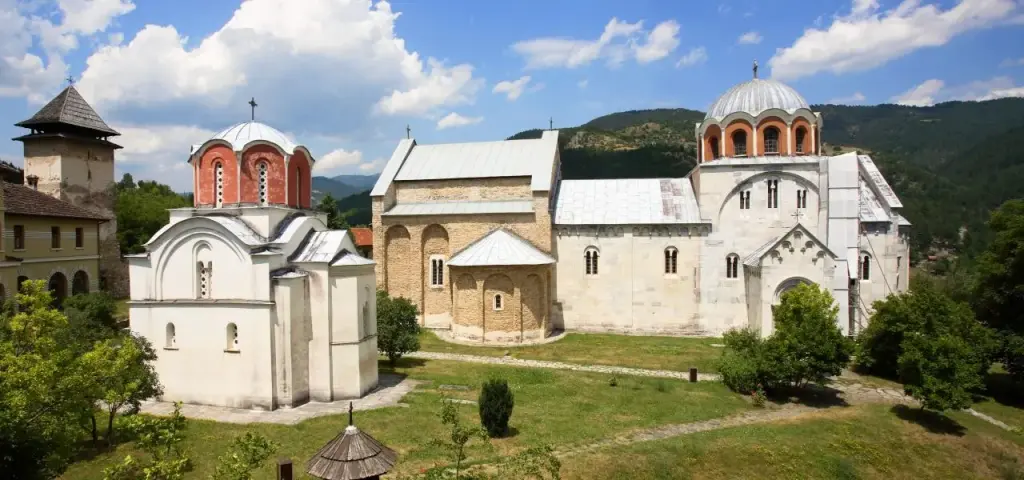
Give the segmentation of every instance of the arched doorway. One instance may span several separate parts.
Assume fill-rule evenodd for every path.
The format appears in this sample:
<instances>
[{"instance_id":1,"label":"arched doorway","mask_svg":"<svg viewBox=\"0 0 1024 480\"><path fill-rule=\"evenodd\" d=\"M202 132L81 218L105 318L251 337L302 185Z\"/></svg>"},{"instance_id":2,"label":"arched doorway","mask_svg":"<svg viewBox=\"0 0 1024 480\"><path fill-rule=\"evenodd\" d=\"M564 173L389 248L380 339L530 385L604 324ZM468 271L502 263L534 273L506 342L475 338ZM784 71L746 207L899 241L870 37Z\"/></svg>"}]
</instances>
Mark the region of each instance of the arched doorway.
<instances>
[{"instance_id":1,"label":"arched doorway","mask_svg":"<svg viewBox=\"0 0 1024 480\"><path fill-rule=\"evenodd\" d=\"M50 278L48 284L48 289L51 293L53 300L53 306L59 309L67 295L67 290L68 284L66 276L60 272L55 272Z\"/></svg>"},{"instance_id":2,"label":"arched doorway","mask_svg":"<svg viewBox=\"0 0 1024 480\"><path fill-rule=\"evenodd\" d=\"M776 290L773 302L773 307L780 304L782 299L783 294L803 284L814 285L814 282L800 277L795 277L786 280L780 283Z\"/></svg>"},{"instance_id":3,"label":"arched doorway","mask_svg":"<svg viewBox=\"0 0 1024 480\"><path fill-rule=\"evenodd\" d=\"M74 275L72 281L72 295L85 294L89 293L89 280L88 275L85 271L79 270Z\"/></svg>"}]
</instances>

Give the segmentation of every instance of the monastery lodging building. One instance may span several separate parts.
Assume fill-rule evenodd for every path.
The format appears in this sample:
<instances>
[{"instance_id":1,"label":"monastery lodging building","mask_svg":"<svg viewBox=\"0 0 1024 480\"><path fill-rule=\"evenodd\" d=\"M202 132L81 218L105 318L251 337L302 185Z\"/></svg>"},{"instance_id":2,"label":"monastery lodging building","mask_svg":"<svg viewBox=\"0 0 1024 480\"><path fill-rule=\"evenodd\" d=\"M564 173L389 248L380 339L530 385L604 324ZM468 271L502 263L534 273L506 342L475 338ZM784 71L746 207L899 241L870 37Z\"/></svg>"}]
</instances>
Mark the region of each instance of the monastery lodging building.
<instances>
[{"instance_id":1,"label":"monastery lodging building","mask_svg":"<svg viewBox=\"0 0 1024 480\"><path fill-rule=\"evenodd\" d=\"M783 292L803 282L828 288L839 306L839 327L851 336L866 325L871 302L907 288L909 271L908 221L898 213L902 205L869 156L853 153L827 157L821 150L822 119L795 90L779 82L757 78L756 67L753 79L733 87L714 102L694 134L699 140L697 166L682 178L561 180L557 131L545 131L539 139L422 146L412 139L402 139L371 192L377 284L393 295L407 297L419 307L425 326L449 330L456 339L501 343L536 340L556 329L609 332L694 335L718 335L733 328L751 328L766 336L773 332L772 309Z\"/></svg>"}]
</instances>

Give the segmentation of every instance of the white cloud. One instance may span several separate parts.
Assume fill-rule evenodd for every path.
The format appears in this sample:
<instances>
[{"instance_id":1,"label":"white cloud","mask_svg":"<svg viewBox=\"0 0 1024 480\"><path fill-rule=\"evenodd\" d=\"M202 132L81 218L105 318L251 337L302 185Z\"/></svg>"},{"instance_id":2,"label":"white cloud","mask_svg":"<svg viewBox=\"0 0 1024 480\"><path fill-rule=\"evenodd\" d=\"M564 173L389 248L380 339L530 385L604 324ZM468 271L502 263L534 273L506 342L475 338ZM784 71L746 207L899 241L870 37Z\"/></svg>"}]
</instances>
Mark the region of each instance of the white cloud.
<instances>
[{"instance_id":1,"label":"white cloud","mask_svg":"<svg viewBox=\"0 0 1024 480\"><path fill-rule=\"evenodd\" d=\"M838 97L831 99L827 102L828 104L841 105L847 105L858 104L864 102L867 98L860 92L856 92L851 95L844 97Z\"/></svg>"},{"instance_id":2,"label":"white cloud","mask_svg":"<svg viewBox=\"0 0 1024 480\"><path fill-rule=\"evenodd\" d=\"M465 117L455 112L451 112L446 116L440 119L437 123L437 129L441 130L449 128L455 128L470 125L477 124L483 121L483 117Z\"/></svg>"},{"instance_id":3,"label":"white cloud","mask_svg":"<svg viewBox=\"0 0 1024 480\"><path fill-rule=\"evenodd\" d=\"M580 81L577 84L579 88L583 89L587 88L589 84L589 80L588 79L584 79Z\"/></svg>"},{"instance_id":4,"label":"white cloud","mask_svg":"<svg viewBox=\"0 0 1024 480\"><path fill-rule=\"evenodd\" d=\"M962 0L946 11L933 4L922 5L920 0L905 0L893 9L880 13L878 2L873 0L854 0L849 15L835 17L828 29L809 28L790 47L779 49L769 62L774 78L785 81L824 72L838 74L874 68L919 49L944 45L954 37L968 31L986 28L1003 23L1022 8L1015 0Z\"/></svg>"},{"instance_id":5,"label":"white cloud","mask_svg":"<svg viewBox=\"0 0 1024 480\"><path fill-rule=\"evenodd\" d=\"M1013 97L1024 97L1024 85L1016 85L1012 78L1005 76L1001 76L986 80L980 80L957 86L947 86L942 80L934 79L928 80L902 94L896 96L891 99L894 103L912 106L928 106L947 101L982 101Z\"/></svg>"},{"instance_id":6,"label":"white cloud","mask_svg":"<svg viewBox=\"0 0 1024 480\"><path fill-rule=\"evenodd\" d=\"M679 68L694 66L706 62L708 58L705 47L702 46L693 48L677 62L676 67Z\"/></svg>"},{"instance_id":7,"label":"white cloud","mask_svg":"<svg viewBox=\"0 0 1024 480\"><path fill-rule=\"evenodd\" d=\"M314 171L318 173L329 172L334 172L344 167L348 167L363 164L363 155L361 151L357 150L348 151L343 148L338 148L324 155L317 159L314 165Z\"/></svg>"},{"instance_id":8,"label":"white cloud","mask_svg":"<svg viewBox=\"0 0 1024 480\"><path fill-rule=\"evenodd\" d=\"M999 65L1002 67L1009 67L1024 66L1024 57L1020 58L1014 59L1006 59Z\"/></svg>"},{"instance_id":9,"label":"white cloud","mask_svg":"<svg viewBox=\"0 0 1024 480\"><path fill-rule=\"evenodd\" d=\"M531 80L531 76L523 76L516 80L512 81L504 81L500 82L494 86L492 93L501 94L506 94L509 101L513 101L519 98L525 90Z\"/></svg>"},{"instance_id":10,"label":"white cloud","mask_svg":"<svg viewBox=\"0 0 1024 480\"><path fill-rule=\"evenodd\" d=\"M743 34L737 39L737 43L743 45L759 44L763 38L759 33L755 31L751 31Z\"/></svg>"},{"instance_id":11,"label":"white cloud","mask_svg":"<svg viewBox=\"0 0 1024 480\"><path fill-rule=\"evenodd\" d=\"M616 67L629 59L634 59L639 63L647 63L666 57L678 46L679 24L671 19L656 25L651 31L644 33L643 22L627 23L612 17L597 40L584 40L555 37L546 37L517 42L511 47L514 52L525 58L527 69L552 68L575 68L587 65L599 59L604 59L609 67Z\"/></svg>"},{"instance_id":12,"label":"white cloud","mask_svg":"<svg viewBox=\"0 0 1024 480\"><path fill-rule=\"evenodd\" d=\"M161 163L165 161L186 163L188 158L188 149L191 145L200 144L211 138L216 132L196 126L182 125L148 125L144 126L112 123L110 126L122 134L114 140L124 148L117 152L116 158L119 162L130 163Z\"/></svg>"},{"instance_id":13,"label":"white cloud","mask_svg":"<svg viewBox=\"0 0 1024 480\"><path fill-rule=\"evenodd\" d=\"M678 36L680 29L679 23L670 20L661 23L648 33L646 40L643 44L635 47L635 54L637 62L643 64L648 63L665 58L677 48L680 42Z\"/></svg>"}]
</instances>

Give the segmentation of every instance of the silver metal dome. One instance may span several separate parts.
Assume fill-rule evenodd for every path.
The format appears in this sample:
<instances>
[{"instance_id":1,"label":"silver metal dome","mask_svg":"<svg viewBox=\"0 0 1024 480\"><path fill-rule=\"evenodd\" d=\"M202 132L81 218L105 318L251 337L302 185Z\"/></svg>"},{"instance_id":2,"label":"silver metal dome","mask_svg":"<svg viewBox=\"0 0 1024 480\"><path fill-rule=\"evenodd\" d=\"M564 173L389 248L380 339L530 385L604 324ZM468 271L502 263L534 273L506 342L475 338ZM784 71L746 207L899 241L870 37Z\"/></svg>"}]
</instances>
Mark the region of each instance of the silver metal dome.
<instances>
[{"instance_id":1,"label":"silver metal dome","mask_svg":"<svg viewBox=\"0 0 1024 480\"><path fill-rule=\"evenodd\" d=\"M289 154L293 153L297 146L293 141L280 131L263 123L253 121L241 123L228 128L211 138L226 141L232 145L234 150L238 151L251 142L256 141L265 141L276 145Z\"/></svg>"},{"instance_id":2,"label":"silver metal dome","mask_svg":"<svg viewBox=\"0 0 1024 480\"><path fill-rule=\"evenodd\" d=\"M802 108L809 108L808 104L804 98L792 88L778 81L755 78L749 81L734 86L714 102L705 116L705 120L714 119L719 120L733 113L743 112L755 117L768 109L780 109L790 113Z\"/></svg>"}]
</instances>

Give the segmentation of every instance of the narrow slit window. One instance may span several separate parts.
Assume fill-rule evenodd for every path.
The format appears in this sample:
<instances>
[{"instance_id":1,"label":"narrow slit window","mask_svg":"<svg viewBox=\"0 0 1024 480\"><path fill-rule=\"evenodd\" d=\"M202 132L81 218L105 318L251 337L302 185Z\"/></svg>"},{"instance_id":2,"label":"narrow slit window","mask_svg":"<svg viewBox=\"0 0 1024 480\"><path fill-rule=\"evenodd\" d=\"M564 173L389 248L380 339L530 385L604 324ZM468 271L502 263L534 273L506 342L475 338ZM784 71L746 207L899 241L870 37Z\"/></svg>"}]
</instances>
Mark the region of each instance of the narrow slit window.
<instances>
[{"instance_id":1,"label":"narrow slit window","mask_svg":"<svg viewBox=\"0 0 1024 480\"><path fill-rule=\"evenodd\" d=\"M165 338L165 348L176 348L176 331L174 323L169 323L166 325Z\"/></svg>"},{"instance_id":2,"label":"narrow slit window","mask_svg":"<svg viewBox=\"0 0 1024 480\"><path fill-rule=\"evenodd\" d=\"M599 255L596 249L591 248L586 250L585 257L586 275L597 275L598 271L598 263Z\"/></svg>"},{"instance_id":3,"label":"narrow slit window","mask_svg":"<svg viewBox=\"0 0 1024 480\"><path fill-rule=\"evenodd\" d=\"M75 230L75 248L84 248L84 228L78 226Z\"/></svg>"},{"instance_id":4,"label":"narrow slit window","mask_svg":"<svg viewBox=\"0 0 1024 480\"><path fill-rule=\"evenodd\" d=\"M739 193L740 205L740 209L742 210L751 209L750 196L750 190L744 190Z\"/></svg>"},{"instance_id":5,"label":"narrow slit window","mask_svg":"<svg viewBox=\"0 0 1024 480\"><path fill-rule=\"evenodd\" d=\"M501 294L495 294L493 298L493 308L495 311L499 311L503 310L503 299Z\"/></svg>"},{"instance_id":6,"label":"narrow slit window","mask_svg":"<svg viewBox=\"0 0 1024 480\"><path fill-rule=\"evenodd\" d=\"M727 278L733 279L738 277L738 262L739 258L736 254L732 254L727 257Z\"/></svg>"},{"instance_id":7,"label":"narrow slit window","mask_svg":"<svg viewBox=\"0 0 1024 480\"><path fill-rule=\"evenodd\" d=\"M665 274L677 274L677 262L678 250L673 247L669 247L669 248L665 250Z\"/></svg>"},{"instance_id":8,"label":"narrow slit window","mask_svg":"<svg viewBox=\"0 0 1024 480\"><path fill-rule=\"evenodd\" d=\"M57 249L61 248L61 234L60 227L54 225L51 229L51 248Z\"/></svg>"},{"instance_id":9,"label":"narrow slit window","mask_svg":"<svg viewBox=\"0 0 1024 480\"><path fill-rule=\"evenodd\" d=\"M237 351L240 345L239 340L238 330L236 324L232 323L228 323L226 330L226 345L225 349L229 351Z\"/></svg>"},{"instance_id":10,"label":"narrow slit window","mask_svg":"<svg viewBox=\"0 0 1024 480\"><path fill-rule=\"evenodd\" d=\"M224 179L223 164L219 162L216 163L214 168L215 176L215 205L219 207L223 206L224 200Z\"/></svg>"},{"instance_id":11,"label":"narrow slit window","mask_svg":"<svg viewBox=\"0 0 1024 480\"><path fill-rule=\"evenodd\" d=\"M14 250L21 250L25 249L25 230L23 225L14 225Z\"/></svg>"},{"instance_id":12,"label":"narrow slit window","mask_svg":"<svg viewBox=\"0 0 1024 480\"><path fill-rule=\"evenodd\" d=\"M804 142L807 133L805 128L800 127L796 129L795 141L795 145L796 153L800 154L805 153Z\"/></svg>"},{"instance_id":13,"label":"narrow slit window","mask_svg":"<svg viewBox=\"0 0 1024 480\"><path fill-rule=\"evenodd\" d=\"M778 180L767 180L768 190L768 208L773 209L778 208Z\"/></svg>"},{"instance_id":14,"label":"narrow slit window","mask_svg":"<svg viewBox=\"0 0 1024 480\"><path fill-rule=\"evenodd\" d=\"M430 285L433 287L442 287L444 284L444 259L440 257L434 257L430 259L431 267L431 281Z\"/></svg>"},{"instance_id":15,"label":"narrow slit window","mask_svg":"<svg viewBox=\"0 0 1024 480\"><path fill-rule=\"evenodd\" d=\"M258 166L258 196L260 205L267 205L268 201L268 164L265 162L260 162Z\"/></svg>"},{"instance_id":16,"label":"narrow slit window","mask_svg":"<svg viewBox=\"0 0 1024 480\"><path fill-rule=\"evenodd\" d=\"M807 208L807 189L801 189L797 191L797 208L802 209Z\"/></svg>"},{"instance_id":17,"label":"narrow slit window","mask_svg":"<svg viewBox=\"0 0 1024 480\"><path fill-rule=\"evenodd\" d=\"M862 256L861 267L861 280L870 280L871 259L870 256L866 254Z\"/></svg>"}]
</instances>

